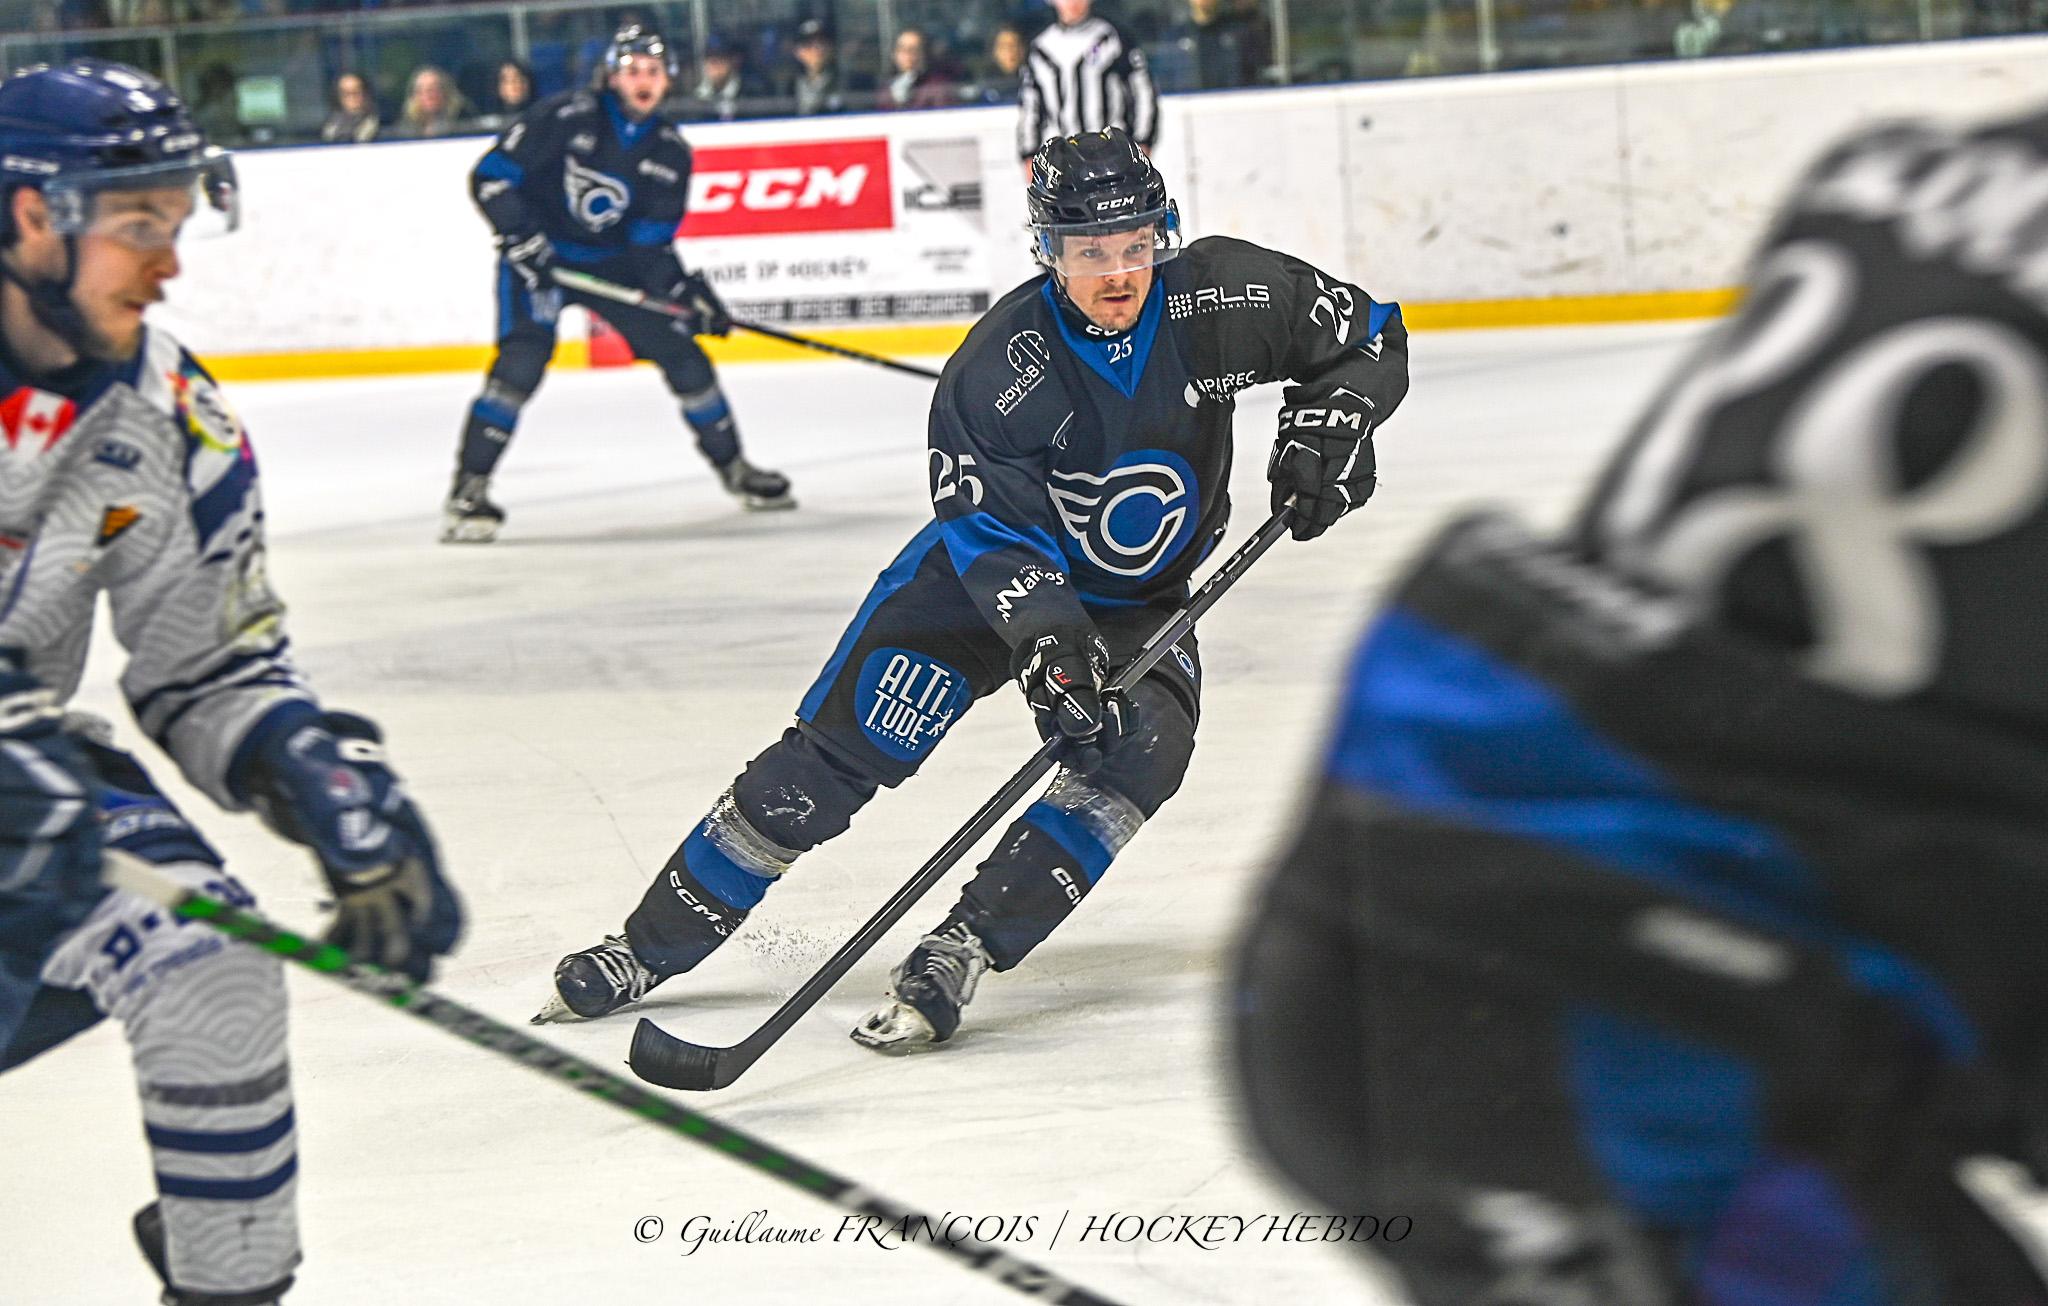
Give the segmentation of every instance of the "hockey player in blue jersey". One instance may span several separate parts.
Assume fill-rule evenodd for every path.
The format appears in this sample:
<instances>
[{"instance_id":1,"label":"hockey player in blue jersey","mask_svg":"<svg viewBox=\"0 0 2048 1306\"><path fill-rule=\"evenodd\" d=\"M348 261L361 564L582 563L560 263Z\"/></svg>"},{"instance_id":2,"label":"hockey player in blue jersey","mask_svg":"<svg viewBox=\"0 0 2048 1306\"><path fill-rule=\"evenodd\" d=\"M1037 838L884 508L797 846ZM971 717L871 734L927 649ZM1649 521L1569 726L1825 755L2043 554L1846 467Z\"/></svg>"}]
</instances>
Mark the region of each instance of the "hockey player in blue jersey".
<instances>
[{"instance_id":1,"label":"hockey player in blue jersey","mask_svg":"<svg viewBox=\"0 0 2048 1306\"><path fill-rule=\"evenodd\" d=\"M565 92L542 101L507 127L471 173L471 193L497 238L498 352L463 427L454 482L444 511L444 542L487 542L495 538L506 514L489 497L489 479L508 446L522 409L542 379L554 349L560 310L568 303L603 312L637 357L653 362L680 403L683 417L727 490L752 510L794 508L787 478L750 464L742 454L736 423L710 362L692 334L725 335L732 322L706 277L683 271L673 244L687 204L692 155L679 130L658 112L676 71L673 52L658 33L630 24L620 29L606 49L602 88ZM694 307L695 322L661 318L555 285L550 271L559 265Z\"/></svg>"},{"instance_id":2,"label":"hockey player in blue jersey","mask_svg":"<svg viewBox=\"0 0 2048 1306\"><path fill-rule=\"evenodd\" d=\"M159 1199L136 1216L135 1230L172 1306L265 1306L287 1291L300 1256L295 1204L297 1157L283 978L275 958L167 916L149 900L101 888L102 849L132 854L185 884L244 905L251 901L213 849L99 720L64 710L81 677L101 596L129 658L120 683L137 723L194 786L227 810L255 810L275 832L315 853L338 905L332 939L360 958L425 978L432 959L454 946L461 910L439 873L434 843L363 717L323 710L289 657L281 603L267 585L256 464L246 436L203 367L142 316L179 270L177 241L205 223L230 228L237 212L233 169L162 82L124 65L84 59L21 71L0 84L0 615L0 1071L22 1064L110 1015L122 1024L132 1054Z\"/></svg>"},{"instance_id":3,"label":"hockey player in blue jersey","mask_svg":"<svg viewBox=\"0 0 2048 1306\"><path fill-rule=\"evenodd\" d=\"M911 1049L951 1038L982 974L1012 969L1075 909L1138 830L1178 788L1192 752L1200 697L1200 653L1192 634L1122 701L1103 695L1110 676L1186 598L1188 577L1225 531L1235 394L1248 386L1290 380L1268 471L1275 506L1294 497L1296 538L1310 539L1365 502L1374 487L1373 435L1407 390L1406 334L1397 308L1283 253L1216 236L1181 247L1178 217L1160 175L1121 129L1050 140L1035 157L1028 199L1042 275L1010 292L978 323L944 370L929 416L929 486L936 516L882 574L780 740L754 760L669 859L620 934L562 960L545 1017L605 1015L698 963L734 931L803 852L840 833L877 790L909 779L971 703L1014 680L1046 733L1060 733L1070 748L1048 791L1005 834L946 916L894 972L889 1000L854 1031L859 1043L882 1050Z\"/></svg>"},{"instance_id":4,"label":"hockey player in blue jersey","mask_svg":"<svg viewBox=\"0 0 2048 1306\"><path fill-rule=\"evenodd\" d=\"M1564 538L1546 538L1495 512L1451 524L1415 561L1351 664L1328 761L1300 838L1266 891L1243 949L1234 1009L1248 1114L1272 1158L1331 1211L1411 1216L1411 1236L1378 1245L1422 1306L2040 1306L2048 1297L2039 1205L2048 1170L2048 609L2038 601L2048 545L2048 111L1974 131L1914 122L1864 132L1831 152L1801 182L1756 258L1742 310L1706 339L1653 402Z\"/></svg>"}]
</instances>

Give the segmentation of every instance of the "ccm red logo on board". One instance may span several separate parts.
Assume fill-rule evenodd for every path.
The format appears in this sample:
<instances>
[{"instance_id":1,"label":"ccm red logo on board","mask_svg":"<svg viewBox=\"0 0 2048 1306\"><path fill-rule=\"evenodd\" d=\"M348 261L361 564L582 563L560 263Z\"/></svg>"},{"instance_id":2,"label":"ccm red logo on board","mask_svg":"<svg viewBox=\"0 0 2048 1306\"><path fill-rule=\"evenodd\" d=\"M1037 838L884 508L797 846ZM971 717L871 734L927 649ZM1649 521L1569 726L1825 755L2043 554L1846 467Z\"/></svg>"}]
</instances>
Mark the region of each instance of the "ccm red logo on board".
<instances>
[{"instance_id":1,"label":"ccm red logo on board","mask_svg":"<svg viewBox=\"0 0 2048 1306\"><path fill-rule=\"evenodd\" d=\"M688 237L805 232L889 229L893 224L888 144L883 138L735 147L710 147L695 149L687 214L681 232Z\"/></svg>"}]
</instances>

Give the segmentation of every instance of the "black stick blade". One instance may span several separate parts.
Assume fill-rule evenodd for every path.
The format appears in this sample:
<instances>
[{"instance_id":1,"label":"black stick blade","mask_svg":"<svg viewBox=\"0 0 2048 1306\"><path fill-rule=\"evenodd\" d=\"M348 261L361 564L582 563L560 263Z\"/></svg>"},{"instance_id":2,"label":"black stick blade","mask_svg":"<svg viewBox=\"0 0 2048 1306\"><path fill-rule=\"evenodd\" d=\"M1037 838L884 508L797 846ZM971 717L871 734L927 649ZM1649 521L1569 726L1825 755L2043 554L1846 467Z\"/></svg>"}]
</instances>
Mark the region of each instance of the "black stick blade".
<instances>
[{"instance_id":1,"label":"black stick blade","mask_svg":"<svg viewBox=\"0 0 2048 1306\"><path fill-rule=\"evenodd\" d=\"M636 1027L629 1052L628 1064L635 1075L645 1081L667 1088L686 1091L708 1091L724 1088L735 1080L741 1067L733 1065L727 1049L706 1048L671 1036L650 1020L641 1017Z\"/></svg>"}]
</instances>

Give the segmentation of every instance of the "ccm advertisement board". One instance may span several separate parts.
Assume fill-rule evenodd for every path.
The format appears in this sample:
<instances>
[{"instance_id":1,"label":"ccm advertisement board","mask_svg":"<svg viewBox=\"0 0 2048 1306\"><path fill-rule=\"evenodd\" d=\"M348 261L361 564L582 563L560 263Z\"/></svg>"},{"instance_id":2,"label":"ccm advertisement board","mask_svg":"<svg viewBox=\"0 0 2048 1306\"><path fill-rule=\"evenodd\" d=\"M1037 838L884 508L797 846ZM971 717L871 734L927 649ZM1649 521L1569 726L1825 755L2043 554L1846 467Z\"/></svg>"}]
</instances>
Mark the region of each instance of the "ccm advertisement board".
<instances>
[{"instance_id":1,"label":"ccm advertisement board","mask_svg":"<svg viewBox=\"0 0 2048 1306\"><path fill-rule=\"evenodd\" d=\"M704 272L739 317L770 323L955 320L979 315L990 303L981 140L943 114L925 130L907 118L891 123L892 133L828 139L787 138L737 145L701 145L695 149L689 206L681 232L685 265Z\"/></svg>"}]
</instances>

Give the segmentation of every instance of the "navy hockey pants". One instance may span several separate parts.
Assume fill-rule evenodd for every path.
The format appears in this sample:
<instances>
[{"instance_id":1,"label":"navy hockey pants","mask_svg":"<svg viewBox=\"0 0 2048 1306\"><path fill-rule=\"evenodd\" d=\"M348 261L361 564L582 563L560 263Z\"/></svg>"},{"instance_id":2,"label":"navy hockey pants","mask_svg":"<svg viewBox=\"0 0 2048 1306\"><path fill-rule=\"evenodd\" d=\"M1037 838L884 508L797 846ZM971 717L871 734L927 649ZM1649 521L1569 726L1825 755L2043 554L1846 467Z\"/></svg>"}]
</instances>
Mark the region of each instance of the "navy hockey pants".
<instances>
[{"instance_id":1,"label":"navy hockey pants","mask_svg":"<svg viewBox=\"0 0 2048 1306\"><path fill-rule=\"evenodd\" d=\"M482 393L474 403L466 423L459 458L464 473L490 474L508 445L523 406L540 385L554 351L561 308L573 304L600 315L624 337L635 357L655 364L676 397L706 459L721 467L739 454L736 427L708 357L684 324L556 285L535 294L501 259L497 271L498 349ZM601 265L588 270L606 279L635 284L628 271Z\"/></svg>"},{"instance_id":2,"label":"navy hockey pants","mask_svg":"<svg viewBox=\"0 0 2048 1306\"><path fill-rule=\"evenodd\" d=\"M721 941L799 854L841 833L880 786L894 787L915 774L967 707L1009 682L1010 649L982 618L953 569L935 524L923 530L881 575L798 709L798 723L753 761L670 859L626 925L637 955L659 971L686 970ZM1178 789L1192 754L1199 705L1200 657L1192 634L1182 639L1132 692L1136 724L1096 770L1085 777L1062 768L1043 797L1013 823L964 889L953 916L972 925L1000 971L1014 966L1074 909L1141 825ZM1180 604L1174 599L1151 605L1089 607L1115 664L1129 660Z\"/></svg>"}]
</instances>

